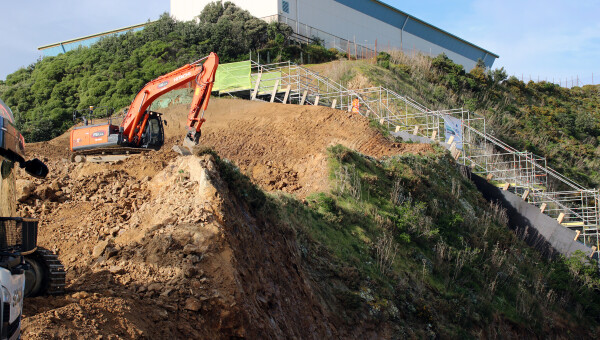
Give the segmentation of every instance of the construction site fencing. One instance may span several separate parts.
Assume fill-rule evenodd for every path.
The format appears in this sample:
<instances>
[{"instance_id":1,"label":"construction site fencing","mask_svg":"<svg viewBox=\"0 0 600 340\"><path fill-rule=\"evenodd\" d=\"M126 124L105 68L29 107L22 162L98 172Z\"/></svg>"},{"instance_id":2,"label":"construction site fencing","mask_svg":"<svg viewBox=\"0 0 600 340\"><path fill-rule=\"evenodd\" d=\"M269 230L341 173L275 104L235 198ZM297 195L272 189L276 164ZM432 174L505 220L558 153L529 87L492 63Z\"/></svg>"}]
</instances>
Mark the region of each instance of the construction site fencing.
<instances>
[{"instance_id":1,"label":"construction site fencing","mask_svg":"<svg viewBox=\"0 0 600 340\"><path fill-rule=\"evenodd\" d=\"M433 111L412 99L382 87L350 89L309 69L290 62L263 65L251 61L249 96L253 99L275 102L325 106L365 116L376 121L390 131L407 133L427 138L433 142L445 143L456 161L471 168L473 173L485 177L496 185L519 195L528 202L540 208L541 212L555 219L564 226L577 232L577 239L596 250L600 248L599 193L597 189L587 189L562 175L548 166L545 158L526 151L517 150L486 131L485 117L463 109ZM231 90L220 92L232 94Z\"/></svg>"}]
</instances>

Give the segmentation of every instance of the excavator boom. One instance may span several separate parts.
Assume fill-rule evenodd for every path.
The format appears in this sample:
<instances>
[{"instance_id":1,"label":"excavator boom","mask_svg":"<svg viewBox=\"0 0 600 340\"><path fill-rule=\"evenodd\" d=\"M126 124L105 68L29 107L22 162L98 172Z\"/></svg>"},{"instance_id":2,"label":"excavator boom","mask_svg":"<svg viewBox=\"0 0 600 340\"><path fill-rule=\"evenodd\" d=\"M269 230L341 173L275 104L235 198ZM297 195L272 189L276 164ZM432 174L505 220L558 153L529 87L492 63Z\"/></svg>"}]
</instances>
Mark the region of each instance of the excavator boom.
<instances>
[{"instance_id":1,"label":"excavator boom","mask_svg":"<svg viewBox=\"0 0 600 340\"><path fill-rule=\"evenodd\" d=\"M190 130L187 138L192 139L199 134L204 118L198 116L206 110L209 100L219 60L215 52L206 57L198 60L148 82L138 93L127 110L127 113L120 126L113 125L109 123L82 127L73 129L71 133L71 151L78 151L86 150L90 151L115 147L140 148L160 148L164 140L162 121L159 113L149 111L148 109L154 101L162 95L173 90L186 87L190 82L195 82L195 88L187 123ZM190 133L195 128L194 134ZM197 138L193 141L198 142Z\"/></svg>"}]
</instances>

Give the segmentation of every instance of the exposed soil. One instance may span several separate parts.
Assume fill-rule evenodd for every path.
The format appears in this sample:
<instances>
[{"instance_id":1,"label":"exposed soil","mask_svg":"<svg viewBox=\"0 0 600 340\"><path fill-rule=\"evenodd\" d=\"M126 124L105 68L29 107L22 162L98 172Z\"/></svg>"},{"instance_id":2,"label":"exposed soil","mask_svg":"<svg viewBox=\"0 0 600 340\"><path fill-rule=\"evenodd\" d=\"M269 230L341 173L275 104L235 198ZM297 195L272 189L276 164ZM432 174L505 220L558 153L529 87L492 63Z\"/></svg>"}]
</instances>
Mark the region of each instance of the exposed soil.
<instances>
[{"instance_id":1,"label":"exposed soil","mask_svg":"<svg viewBox=\"0 0 600 340\"><path fill-rule=\"evenodd\" d=\"M205 117L208 121L203 125L201 143L216 150L221 157L231 160L246 174L265 190L279 190L303 197L312 192L324 191L328 189L326 158L327 148L332 145L341 144L364 154L378 158L384 156L405 153L426 153L432 150L429 144L413 144L393 143L386 139L378 132L370 128L367 119L361 116L324 107L305 106L274 104L233 99L217 99L212 99ZM168 121L165 129L166 145L162 148L168 150L175 144L181 144L186 130L186 122L189 105L179 104L163 110L163 118ZM69 158L68 133L48 142L28 144L28 153L39 154L52 159ZM156 167L150 162L141 166ZM128 172L133 174L138 169L129 169ZM174 153L166 158L175 157Z\"/></svg>"},{"instance_id":2,"label":"exposed soil","mask_svg":"<svg viewBox=\"0 0 600 340\"><path fill-rule=\"evenodd\" d=\"M48 142L27 145L28 156L43 158L52 171L46 180L31 179L22 174L17 182L20 215L40 217L39 245L55 250L66 267L68 293L64 296L26 299L22 335L27 339L68 338L224 338L237 337L260 338L303 338L374 337L382 331L363 325L352 328L341 328L338 318L324 306L303 267L294 234L289 228L260 220L247 205L230 194L219 175L212 155L182 157L169 149L180 142L184 133L187 104L165 109L167 144L161 151L135 155L116 163L73 163L69 162L68 133ZM370 128L364 118L328 108L272 104L229 99L211 101L201 141L204 145L213 147L221 157L231 160L264 189L285 191L303 197L312 192L328 190L326 150L330 145L342 144L374 157L408 152L425 153L432 149L429 145L391 143Z\"/></svg>"}]
</instances>

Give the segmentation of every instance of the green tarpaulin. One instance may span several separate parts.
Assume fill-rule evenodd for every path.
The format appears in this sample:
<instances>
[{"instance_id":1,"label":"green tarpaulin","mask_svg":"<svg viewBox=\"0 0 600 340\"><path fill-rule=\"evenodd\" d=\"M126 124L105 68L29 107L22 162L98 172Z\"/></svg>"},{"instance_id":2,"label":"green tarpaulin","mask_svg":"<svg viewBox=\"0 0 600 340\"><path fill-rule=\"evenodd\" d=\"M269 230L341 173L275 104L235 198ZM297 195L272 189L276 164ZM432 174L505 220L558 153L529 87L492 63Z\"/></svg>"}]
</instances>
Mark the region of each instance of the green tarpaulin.
<instances>
[{"instance_id":1,"label":"green tarpaulin","mask_svg":"<svg viewBox=\"0 0 600 340\"><path fill-rule=\"evenodd\" d=\"M251 76L251 61L246 61L222 64L218 66L212 91L227 92L249 90L252 88L250 74Z\"/></svg>"}]
</instances>

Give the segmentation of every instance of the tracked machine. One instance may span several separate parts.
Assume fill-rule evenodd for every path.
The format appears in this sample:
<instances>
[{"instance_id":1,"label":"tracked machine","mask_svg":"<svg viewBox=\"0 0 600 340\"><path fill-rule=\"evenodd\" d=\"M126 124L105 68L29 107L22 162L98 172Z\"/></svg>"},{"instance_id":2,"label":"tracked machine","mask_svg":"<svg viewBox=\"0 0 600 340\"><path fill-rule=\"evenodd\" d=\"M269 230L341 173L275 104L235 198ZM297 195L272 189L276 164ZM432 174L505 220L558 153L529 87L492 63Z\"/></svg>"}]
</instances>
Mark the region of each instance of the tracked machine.
<instances>
[{"instance_id":1,"label":"tracked machine","mask_svg":"<svg viewBox=\"0 0 600 340\"><path fill-rule=\"evenodd\" d=\"M15 127L13 113L0 99L0 258L0 339L19 339L23 302L23 297L45 294L59 294L64 291L65 283L65 271L57 256L48 250L37 247L38 222L36 219L16 217L16 190L15 167L18 166L25 169L26 173L34 177L43 178L48 174L48 168L44 163L37 159L25 161L24 138Z\"/></svg>"},{"instance_id":2,"label":"tracked machine","mask_svg":"<svg viewBox=\"0 0 600 340\"><path fill-rule=\"evenodd\" d=\"M70 147L73 161L79 156L79 160L85 160L86 155L135 153L150 149L159 150L164 143L164 132L163 121L160 113L148 110L152 103L162 95L173 90L187 87L190 82L195 82L194 93L187 121L188 132L185 137L184 144L197 144L200 138L202 125L205 121L204 114L208 104L219 60L215 53L210 53L210 55L172 71L149 82L139 91L128 108L120 125L113 124L110 120L105 123L93 125L86 125L72 129L70 137Z\"/></svg>"}]
</instances>

